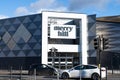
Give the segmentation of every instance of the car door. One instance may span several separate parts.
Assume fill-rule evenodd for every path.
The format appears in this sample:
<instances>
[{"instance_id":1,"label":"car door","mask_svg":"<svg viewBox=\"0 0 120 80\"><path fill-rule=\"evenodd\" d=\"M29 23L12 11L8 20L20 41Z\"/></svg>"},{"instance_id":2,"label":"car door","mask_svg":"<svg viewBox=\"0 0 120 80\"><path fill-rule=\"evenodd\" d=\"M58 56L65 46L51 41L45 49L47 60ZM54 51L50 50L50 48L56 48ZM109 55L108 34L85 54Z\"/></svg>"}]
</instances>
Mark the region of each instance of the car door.
<instances>
[{"instance_id":1,"label":"car door","mask_svg":"<svg viewBox=\"0 0 120 80\"><path fill-rule=\"evenodd\" d=\"M43 72L42 65L38 65L36 68L36 73L41 76L42 74L43 76Z\"/></svg>"},{"instance_id":2,"label":"car door","mask_svg":"<svg viewBox=\"0 0 120 80\"><path fill-rule=\"evenodd\" d=\"M80 77L80 73L82 73L83 65L78 65L80 66L77 66L71 69L69 72L71 76L71 77L75 78L79 78Z\"/></svg>"},{"instance_id":3,"label":"car door","mask_svg":"<svg viewBox=\"0 0 120 80\"><path fill-rule=\"evenodd\" d=\"M47 66L43 64L42 67L42 72L43 76L47 76L48 74L48 66Z\"/></svg>"},{"instance_id":4,"label":"car door","mask_svg":"<svg viewBox=\"0 0 120 80\"><path fill-rule=\"evenodd\" d=\"M82 70L82 74L81 72L82 76L81 74L82 78L91 78L91 76L94 70L94 67L89 65L84 65L84 68Z\"/></svg>"},{"instance_id":5,"label":"car door","mask_svg":"<svg viewBox=\"0 0 120 80\"><path fill-rule=\"evenodd\" d=\"M90 71L85 64L83 70L82 68L81 77L83 78L87 78L89 76L90 72Z\"/></svg>"}]
</instances>

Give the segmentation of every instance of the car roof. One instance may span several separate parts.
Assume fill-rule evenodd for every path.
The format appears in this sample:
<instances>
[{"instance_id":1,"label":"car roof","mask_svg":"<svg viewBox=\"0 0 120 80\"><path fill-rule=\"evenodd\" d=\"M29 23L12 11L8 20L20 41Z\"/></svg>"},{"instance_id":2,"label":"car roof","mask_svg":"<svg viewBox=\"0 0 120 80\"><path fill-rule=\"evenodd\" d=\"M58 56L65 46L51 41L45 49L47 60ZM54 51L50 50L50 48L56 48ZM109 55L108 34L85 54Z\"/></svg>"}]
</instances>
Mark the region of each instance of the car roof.
<instances>
[{"instance_id":1,"label":"car roof","mask_svg":"<svg viewBox=\"0 0 120 80\"><path fill-rule=\"evenodd\" d=\"M31 66L34 65L46 65L46 64L34 63L35 64L31 64Z\"/></svg>"},{"instance_id":2,"label":"car roof","mask_svg":"<svg viewBox=\"0 0 120 80\"><path fill-rule=\"evenodd\" d=\"M76 66L82 66L80 65L86 66L84 65L89 66L99 67L97 65L89 64L80 64Z\"/></svg>"}]
</instances>

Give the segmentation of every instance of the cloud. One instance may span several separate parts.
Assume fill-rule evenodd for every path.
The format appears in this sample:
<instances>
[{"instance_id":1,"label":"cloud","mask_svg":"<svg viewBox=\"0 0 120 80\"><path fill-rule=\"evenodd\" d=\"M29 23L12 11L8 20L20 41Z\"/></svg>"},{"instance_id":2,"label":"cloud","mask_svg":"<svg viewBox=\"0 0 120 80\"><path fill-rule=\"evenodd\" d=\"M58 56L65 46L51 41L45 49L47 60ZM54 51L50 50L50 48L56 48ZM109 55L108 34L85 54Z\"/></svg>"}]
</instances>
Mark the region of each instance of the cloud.
<instances>
[{"instance_id":1,"label":"cloud","mask_svg":"<svg viewBox=\"0 0 120 80\"><path fill-rule=\"evenodd\" d=\"M120 0L114 0L115 4L120 5Z\"/></svg>"},{"instance_id":2,"label":"cloud","mask_svg":"<svg viewBox=\"0 0 120 80\"><path fill-rule=\"evenodd\" d=\"M0 19L8 18L8 16L2 15L0 15Z\"/></svg>"},{"instance_id":3,"label":"cloud","mask_svg":"<svg viewBox=\"0 0 120 80\"><path fill-rule=\"evenodd\" d=\"M36 13L41 13L43 11L57 11L61 12L62 11L67 11L67 8L65 7L57 7L59 8L49 9L45 8L47 9L38 9Z\"/></svg>"},{"instance_id":4,"label":"cloud","mask_svg":"<svg viewBox=\"0 0 120 80\"><path fill-rule=\"evenodd\" d=\"M45 10L46 11L66 11L68 9L62 5L56 0L48 0L46 3L46 0L39 0L35 2L30 4L31 9L34 9L35 13L36 11L37 13Z\"/></svg>"},{"instance_id":5,"label":"cloud","mask_svg":"<svg viewBox=\"0 0 120 80\"><path fill-rule=\"evenodd\" d=\"M38 1L31 3L28 7L22 6L24 7L18 7L15 12L16 15L23 15L27 14L40 13L42 11L67 11L67 7L66 7L61 4L56 0L46 0L48 1L44 0L36 0Z\"/></svg>"},{"instance_id":6,"label":"cloud","mask_svg":"<svg viewBox=\"0 0 120 80\"><path fill-rule=\"evenodd\" d=\"M16 15L28 14L29 11L28 10L26 7L18 7L15 12Z\"/></svg>"},{"instance_id":7,"label":"cloud","mask_svg":"<svg viewBox=\"0 0 120 80\"><path fill-rule=\"evenodd\" d=\"M91 7L94 8L101 9L105 7L106 7L107 3L109 3L110 0L70 0L70 4L68 8L69 11L70 9L70 11L83 9Z\"/></svg>"},{"instance_id":8,"label":"cloud","mask_svg":"<svg viewBox=\"0 0 120 80\"><path fill-rule=\"evenodd\" d=\"M56 4L55 0L47 0L49 1L43 0L39 0L35 2L30 4L30 7L33 9L37 10L43 8L41 9L46 8L47 8L51 7Z\"/></svg>"}]
</instances>

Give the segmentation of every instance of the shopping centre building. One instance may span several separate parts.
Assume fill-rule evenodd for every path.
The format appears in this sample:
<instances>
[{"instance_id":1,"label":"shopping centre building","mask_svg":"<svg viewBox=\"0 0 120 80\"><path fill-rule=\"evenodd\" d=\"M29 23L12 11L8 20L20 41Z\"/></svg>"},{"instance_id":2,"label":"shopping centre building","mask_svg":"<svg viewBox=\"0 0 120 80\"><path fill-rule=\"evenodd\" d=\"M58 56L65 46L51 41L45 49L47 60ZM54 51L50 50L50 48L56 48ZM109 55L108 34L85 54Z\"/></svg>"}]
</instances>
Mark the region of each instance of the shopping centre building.
<instances>
[{"instance_id":1,"label":"shopping centre building","mask_svg":"<svg viewBox=\"0 0 120 80\"><path fill-rule=\"evenodd\" d=\"M96 35L103 35L104 38L108 39L108 44L105 46L109 47L107 48L102 52L101 57L101 62L103 66L107 66L109 68L120 69L120 15L116 15L118 16L108 16L96 18Z\"/></svg>"},{"instance_id":2,"label":"shopping centre building","mask_svg":"<svg viewBox=\"0 0 120 80\"><path fill-rule=\"evenodd\" d=\"M47 64L55 66L55 67L63 69L64 68L69 68L75 66L73 65L82 64L96 64L96 52L94 48L93 41L96 35L96 15L90 15L74 13L51 12L41 12L43 13L24 16L17 17L5 19L1 19L0 22L0 67L3 68L7 68L11 66L15 68L19 68L21 65L25 69L27 69L31 64L38 63Z\"/></svg>"}]
</instances>

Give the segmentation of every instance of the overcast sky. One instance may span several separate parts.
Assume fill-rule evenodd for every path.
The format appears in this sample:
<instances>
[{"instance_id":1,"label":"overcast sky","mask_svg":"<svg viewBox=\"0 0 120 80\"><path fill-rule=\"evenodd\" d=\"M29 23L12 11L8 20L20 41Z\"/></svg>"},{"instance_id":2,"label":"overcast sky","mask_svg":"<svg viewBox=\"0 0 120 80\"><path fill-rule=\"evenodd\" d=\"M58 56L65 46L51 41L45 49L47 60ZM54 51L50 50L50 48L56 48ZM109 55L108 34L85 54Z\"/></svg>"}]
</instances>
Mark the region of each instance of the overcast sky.
<instances>
[{"instance_id":1,"label":"overcast sky","mask_svg":"<svg viewBox=\"0 0 120 80\"><path fill-rule=\"evenodd\" d=\"M13 17L26 15L39 13L44 10L53 11L70 12L80 13L84 13L89 15L92 14L96 14L97 16L98 17L107 16L120 15L120 0L1 0L0 5L0 18Z\"/></svg>"}]
</instances>

